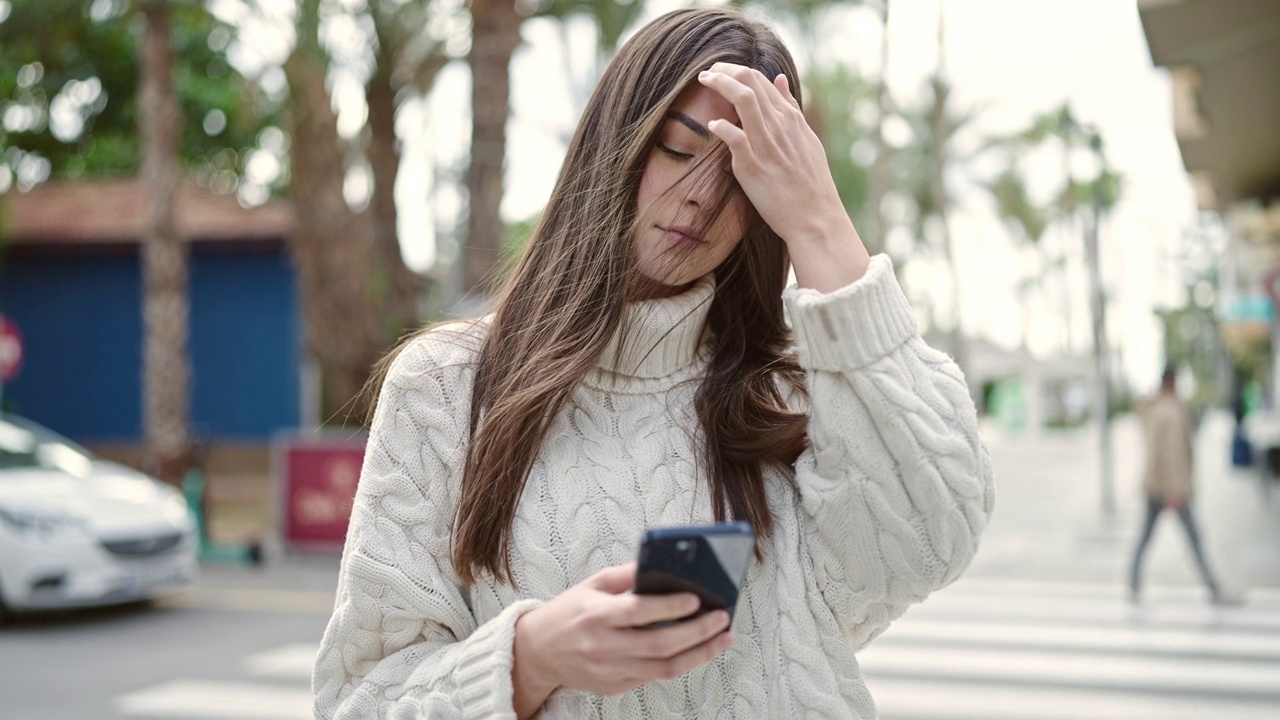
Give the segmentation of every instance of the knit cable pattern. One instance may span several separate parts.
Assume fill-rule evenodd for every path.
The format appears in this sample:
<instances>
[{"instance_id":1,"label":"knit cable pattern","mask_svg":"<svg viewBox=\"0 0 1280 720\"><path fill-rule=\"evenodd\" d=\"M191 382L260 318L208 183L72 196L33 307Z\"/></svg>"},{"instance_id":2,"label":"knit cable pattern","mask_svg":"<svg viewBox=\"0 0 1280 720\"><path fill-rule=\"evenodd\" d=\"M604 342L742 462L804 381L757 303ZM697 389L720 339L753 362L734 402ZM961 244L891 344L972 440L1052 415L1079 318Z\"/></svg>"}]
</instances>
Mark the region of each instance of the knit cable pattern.
<instances>
[{"instance_id":1,"label":"knit cable pattern","mask_svg":"<svg viewBox=\"0 0 1280 720\"><path fill-rule=\"evenodd\" d=\"M476 324L431 333L407 347L388 372L371 432L340 572L334 614L324 635L313 678L316 718L510 718L512 647L517 617L603 568L633 560L645 527L711 522L712 515L692 401L707 356L699 344L714 284L706 280L680 296L628 306L629 341L612 343L600 367L578 387L557 417L530 474L513 527L514 587L483 576L472 588L462 588L450 564L450 539L465 454L473 361L484 326ZM714 661L675 680L657 681L610 698L566 689L551 695L541 718L875 718L875 706L860 675L855 654L907 608L957 577L971 559L993 505L993 475L963 378L950 359L921 342L887 257L877 256L865 278L831 294L790 289L785 297L808 382L810 446L792 469L798 494L779 470L767 477L776 526L748 574L734 622L735 645Z\"/></svg>"}]
</instances>

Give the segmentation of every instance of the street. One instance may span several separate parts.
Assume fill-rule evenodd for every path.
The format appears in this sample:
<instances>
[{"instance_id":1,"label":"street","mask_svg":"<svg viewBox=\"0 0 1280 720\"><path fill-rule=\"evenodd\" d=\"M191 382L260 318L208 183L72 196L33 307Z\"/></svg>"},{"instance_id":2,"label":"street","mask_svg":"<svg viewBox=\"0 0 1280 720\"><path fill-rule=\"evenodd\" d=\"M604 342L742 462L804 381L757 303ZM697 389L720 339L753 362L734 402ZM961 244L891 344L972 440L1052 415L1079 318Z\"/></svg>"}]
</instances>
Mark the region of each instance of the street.
<instances>
[{"instance_id":1,"label":"street","mask_svg":"<svg viewBox=\"0 0 1280 720\"><path fill-rule=\"evenodd\" d=\"M247 589L231 595L202 590L172 600L68 615L23 619L0 631L0 665L3 669L0 715L1 720L88 720L141 717L194 718L293 718L309 716L309 659L289 665L287 651L297 643L314 647L329 614L315 605L308 593ZM291 600L299 609L286 608Z\"/></svg>"},{"instance_id":2,"label":"street","mask_svg":"<svg viewBox=\"0 0 1280 720\"><path fill-rule=\"evenodd\" d=\"M1104 519L1097 508L1095 435L1087 429L1034 437L1006 436L993 426L984 430L997 472L998 506L978 556L962 579L912 609L859 656L883 720L1179 720L1197 718L1272 718L1280 716L1280 501L1267 502L1256 477L1226 465L1229 418L1211 414L1198 435L1198 503L1208 556L1227 588L1244 596L1244 605L1221 607L1208 605L1180 530L1170 518L1160 521L1150 550L1142 603L1128 604L1122 584L1138 522L1136 425L1126 420L1116 426L1118 512ZM122 720L126 718L300 720L310 717L309 672L331 605L337 559L323 556L285 556L260 569L208 566L199 588L154 604L50 618L30 618L0 629L0 720Z\"/></svg>"}]
</instances>

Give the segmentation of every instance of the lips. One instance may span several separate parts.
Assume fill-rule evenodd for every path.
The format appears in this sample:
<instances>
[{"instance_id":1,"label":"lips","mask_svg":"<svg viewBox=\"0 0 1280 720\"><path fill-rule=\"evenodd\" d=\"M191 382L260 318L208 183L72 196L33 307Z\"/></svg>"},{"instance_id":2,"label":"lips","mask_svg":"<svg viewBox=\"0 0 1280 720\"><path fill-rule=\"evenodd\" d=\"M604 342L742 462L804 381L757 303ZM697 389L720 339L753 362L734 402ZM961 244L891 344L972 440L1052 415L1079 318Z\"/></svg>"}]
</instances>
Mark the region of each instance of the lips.
<instances>
[{"instance_id":1,"label":"lips","mask_svg":"<svg viewBox=\"0 0 1280 720\"><path fill-rule=\"evenodd\" d=\"M685 226L662 227L658 226L660 230L669 235L678 236L672 239L681 239L694 242L701 244L705 242L704 238L695 230L691 227Z\"/></svg>"}]
</instances>

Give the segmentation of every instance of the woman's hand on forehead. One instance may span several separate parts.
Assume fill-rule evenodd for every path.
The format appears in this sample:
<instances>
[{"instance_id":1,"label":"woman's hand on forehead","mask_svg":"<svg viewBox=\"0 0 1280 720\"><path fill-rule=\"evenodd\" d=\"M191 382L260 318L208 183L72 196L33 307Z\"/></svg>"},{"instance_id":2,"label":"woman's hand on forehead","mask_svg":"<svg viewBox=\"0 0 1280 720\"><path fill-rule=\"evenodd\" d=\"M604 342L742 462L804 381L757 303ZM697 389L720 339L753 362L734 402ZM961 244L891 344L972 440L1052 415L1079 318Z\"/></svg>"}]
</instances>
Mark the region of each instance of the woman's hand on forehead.
<instances>
[{"instance_id":1,"label":"woman's hand on forehead","mask_svg":"<svg viewBox=\"0 0 1280 720\"><path fill-rule=\"evenodd\" d=\"M805 236L816 215L833 214L845 215L820 140L809 126L789 88L785 74L771 81L758 70L731 63L717 63L699 75L699 81L722 96L734 106L740 119L740 127L721 118L708 123L708 129L727 144L732 154L732 169L739 183L764 220L788 243Z\"/></svg>"},{"instance_id":2,"label":"woman's hand on forehead","mask_svg":"<svg viewBox=\"0 0 1280 720\"><path fill-rule=\"evenodd\" d=\"M801 286L826 286L860 277L870 259L840 200L821 141L809 125L782 74L771 80L757 70L732 63L717 63L699 74L699 81L732 103L740 119L740 127L723 119L712 120L707 127L718 138L726 143L732 155L732 170L743 191L765 222L787 243ZM820 266L828 260L854 261L835 275ZM816 274L814 284L806 283L801 275L811 258Z\"/></svg>"}]
</instances>

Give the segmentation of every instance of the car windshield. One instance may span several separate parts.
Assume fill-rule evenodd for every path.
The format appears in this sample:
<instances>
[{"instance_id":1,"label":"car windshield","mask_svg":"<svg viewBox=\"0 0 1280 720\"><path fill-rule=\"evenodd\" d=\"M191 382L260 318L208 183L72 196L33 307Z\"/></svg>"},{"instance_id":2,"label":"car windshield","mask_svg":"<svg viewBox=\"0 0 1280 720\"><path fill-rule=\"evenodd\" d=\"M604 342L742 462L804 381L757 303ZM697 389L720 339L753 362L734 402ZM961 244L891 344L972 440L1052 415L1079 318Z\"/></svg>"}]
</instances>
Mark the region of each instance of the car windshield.
<instances>
[{"instance_id":1,"label":"car windshield","mask_svg":"<svg viewBox=\"0 0 1280 720\"><path fill-rule=\"evenodd\" d=\"M44 469L61 471L76 477L84 478L88 476L92 467L93 458L88 451L69 440L40 426L9 415L0 416L0 480L4 475L3 471L11 469Z\"/></svg>"}]
</instances>

